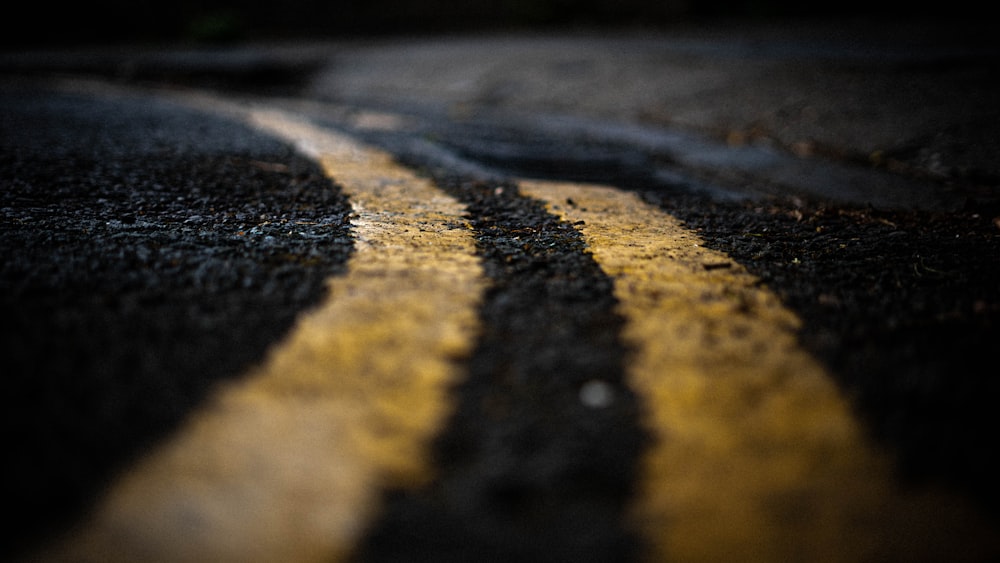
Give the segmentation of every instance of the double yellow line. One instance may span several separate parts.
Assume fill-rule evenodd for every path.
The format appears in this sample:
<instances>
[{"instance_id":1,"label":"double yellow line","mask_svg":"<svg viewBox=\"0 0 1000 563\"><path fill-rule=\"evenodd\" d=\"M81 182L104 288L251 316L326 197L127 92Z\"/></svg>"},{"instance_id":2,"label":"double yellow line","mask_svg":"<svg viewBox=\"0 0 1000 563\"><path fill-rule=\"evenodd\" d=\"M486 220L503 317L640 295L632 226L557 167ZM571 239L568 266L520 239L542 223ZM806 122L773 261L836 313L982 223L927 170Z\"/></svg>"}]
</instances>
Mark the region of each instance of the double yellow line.
<instances>
[{"instance_id":1,"label":"double yellow line","mask_svg":"<svg viewBox=\"0 0 1000 563\"><path fill-rule=\"evenodd\" d=\"M292 334L246 377L217 389L213 399L166 443L120 477L91 516L40 560L177 562L330 561L345 557L379 510L379 493L389 486L416 487L431 475L426 446L448 415L448 387L455 382L478 334L477 308L487 286L463 206L384 154L281 113L249 111L245 117L264 131L292 141L321 164L352 201L356 248L345 275L330 280L327 301L302 317ZM890 462L866 442L845 401L823 369L795 344L796 318L754 278L723 254L709 250L674 218L624 192L604 187L525 181L521 192L545 202L552 213L578 225L597 263L611 276L626 325L623 337L635 352L626 367L630 383L643 399L647 426L658 440L646 456L631 519L648 540L650 561L931 561L944 554L960 560L954 546L977 547L989 529L968 507L944 495L905 495L893 485Z\"/></svg>"}]
</instances>

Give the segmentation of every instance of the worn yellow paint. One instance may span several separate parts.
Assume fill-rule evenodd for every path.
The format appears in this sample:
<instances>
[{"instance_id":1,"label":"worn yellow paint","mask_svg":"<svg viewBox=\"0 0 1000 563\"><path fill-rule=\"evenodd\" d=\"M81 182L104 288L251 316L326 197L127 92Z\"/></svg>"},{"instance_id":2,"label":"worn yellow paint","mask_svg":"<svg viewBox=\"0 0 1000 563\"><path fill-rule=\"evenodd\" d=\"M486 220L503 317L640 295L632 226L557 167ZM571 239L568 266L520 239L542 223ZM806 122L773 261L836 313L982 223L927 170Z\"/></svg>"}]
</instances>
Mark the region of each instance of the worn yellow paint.
<instances>
[{"instance_id":1,"label":"worn yellow paint","mask_svg":"<svg viewBox=\"0 0 1000 563\"><path fill-rule=\"evenodd\" d=\"M332 562L345 555L377 510L380 490L388 486L414 486L429 477L427 443L447 415L447 388L456 379L459 361L468 354L478 331L477 307L486 283L462 206L381 153L280 114L256 112L247 117L260 128L294 141L323 164L324 170L342 186L354 206L353 228L358 241L346 275L329 280L329 298L302 317L288 339L272 350L265 362L239 381L226 385L170 440L120 477L93 515L62 544L38 560L113 562Z\"/></svg>"},{"instance_id":2,"label":"worn yellow paint","mask_svg":"<svg viewBox=\"0 0 1000 563\"><path fill-rule=\"evenodd\" d=\"M675 218L643 202L636 195L604 187L534 181L521 182L522 193L546 202L550 211L578 225L596 262L614 279L615 294L626 322L623 338L634 351L627 367L629 380L645 402L646 424L657 440L644 459L633 517L649 542L649 560L680 562L819 562L981 560L984 551L997 554L991 527L957 499L929 492L905 494L893 484L891 461L867 442L846 401L822 367L797 345L795 332L800 322L753 276L723 254L704 247L698 237Z\"/></svg>"}]
</instances>

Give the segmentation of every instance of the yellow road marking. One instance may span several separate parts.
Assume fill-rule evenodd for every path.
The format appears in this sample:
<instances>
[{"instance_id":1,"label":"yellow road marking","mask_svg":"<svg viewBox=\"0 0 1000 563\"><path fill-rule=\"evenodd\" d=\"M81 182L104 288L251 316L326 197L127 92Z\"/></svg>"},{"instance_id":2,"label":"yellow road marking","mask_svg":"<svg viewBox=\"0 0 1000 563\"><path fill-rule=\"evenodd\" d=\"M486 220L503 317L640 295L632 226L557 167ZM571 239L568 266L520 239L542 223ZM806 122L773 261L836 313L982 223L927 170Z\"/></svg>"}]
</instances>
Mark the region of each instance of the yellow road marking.
<instances>
[{"instance_id":1,"label":"yellow road marking","mask_svg":"<svg viewBox=\"0 0 1000 563\"><path fill-rule=\"evenodd\" d=\"M447 414L446 390L456 377L457 361L468 355L478 331L477 308L486 283L462 205L391 161L389 156L276 113L252 113L249 119L262 129L294 141L320 160L326 172L342 186L354 206L353 228L358 240L345 276L330 279L328 300L300 319L292 334L246 377L226 386L169 441L119 478L92 517L61 546L39 559L105 562L274 562L333 561L345 555L376 512L381 487L417 485L429 476L426 444Z\"/></svg>"},{"instance_id":2,"label":"yellow road marking","mask_svg":"<svg viewBox=\"0 0 1000 563\"><path fill-rule=\"evenodd\" d=\"M650 543L649 560L683 562L900 561L981 560L982 550L997 554L991 527L956 499L936 494L904 495L893 486L890 461L868 444L847 403L822 367L797 346L794 333L800 321L746 271L723 254L708 249L675 218L643 202L636 195L604 187L525 180L521 193L545 201L550 212L577 223L596 262L611 276L626 324L623 337L634 351L627 369L629 381L646 402L646 424L659 440L643 461L643 474L635 507L635 519Z\"/></svg>"}]
</instances>

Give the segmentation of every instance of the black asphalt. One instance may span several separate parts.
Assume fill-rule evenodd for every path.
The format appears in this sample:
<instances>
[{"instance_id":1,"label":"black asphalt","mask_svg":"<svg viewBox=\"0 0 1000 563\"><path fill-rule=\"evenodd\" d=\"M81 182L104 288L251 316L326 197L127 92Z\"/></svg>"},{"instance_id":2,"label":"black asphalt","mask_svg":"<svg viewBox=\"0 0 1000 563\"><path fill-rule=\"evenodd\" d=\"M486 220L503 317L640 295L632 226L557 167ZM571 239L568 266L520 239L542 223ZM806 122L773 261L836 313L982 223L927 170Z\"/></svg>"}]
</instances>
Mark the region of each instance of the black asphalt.
<instances>
[{"instance_id":1,"label":"black asphalt","mask_svg":"<svg viewBox=\"0 0 1000 563\"><path fill-rule=\"evenodd\" d=\"M206 397L215 382L241 374L287 331L299 313L324 295L324 279L341 271L352 248L346 200L316 166L283 144L239 125L146 97L100 98L5 85L0 92L0 341L5 402L0 425L5 452L0 485L7 515L2 556L72 522L117 471L173 428Z\"/></svg>"},{"instance_id":2,"label":"black asphalt","mask_svg":"<svg viewBox=\"0 0 1000 563\"><path fill-rule=\"evenodd\" d=\"M437 183L468 207L491 287L479 314L484 327L462 383L452 391L456 409L433 446L437 475L434 482L418 491L389 491L384 513L360 544L354 560L375 562L496 560L532 562L599 562L636 560L640 546L634 530L623 528L625 512L633 492L640 456L650 439L640 424L641 404L624 381L625 348L618 337L624 320L616 314L611 281L586 252L580 233L547 213L540 203L520 196L514 184L443 177ZM609 386L613 396L609 405L589 406L580 400L581 389L594 382Z\"/></svg>"},{"instance_id":3,"label":"black asphalt","mask_svg":"<svg viewBox=\"0 0 1000 563\"><path fill-rule=\"evenodd\" d=\"M486 328L461 384L453 390L458 410L434 445L440 479L419 491L386 491L387 513L366 532L355 558L382 562L419 551L437 562L507 554L510 560L632 560L642 545L618 518L631 493L634 466L648 439L637 425L642 402L623 385L623 350L609 281L589 258L576 232L518 194L508 173L602 182L637 191L753 272L804 320L799 342L828 368L877 442L896 455L902 486L942 485L975 501L988 514L1000 518L992 413L1000 393L994 347L1000 339L1000 211L996 177L983 170L933 178L883 166L877 171L920 182L950 205L878 205L778 189L746 174L705 174L668 151L634 144L635 136L583 135L488 115L476 122L409 106L364 108L406 110L429 125L401 131L373 131L352 126L353 107L312 105L306 115L388 149L469 206L470 220L493 287L479 314ZM177 424L203 397L213 381L235 376L288 330L296 314L321 297L325 277L340 273L352 247L347 202L313 162L245 127L138 94L106 98L37 89L20 67L0 89L0 253L0 312L7 397L3 426L9 452L3 492L15 517L4 546L26 546L69 523L117 470ZM596 410L566 399L594 378L610 383L618 398L610 409ZM287 108L300 82L261 85ZM203 75L180 73L168 78L204 87ZM252 81L229 85L243 95L254 90ZM866 168L867 163L837 161L837 167ZM950 145L960 157L966 145L961 138ZM995 138L993 129L964 139Z\"/></svg>"}]
</instances>

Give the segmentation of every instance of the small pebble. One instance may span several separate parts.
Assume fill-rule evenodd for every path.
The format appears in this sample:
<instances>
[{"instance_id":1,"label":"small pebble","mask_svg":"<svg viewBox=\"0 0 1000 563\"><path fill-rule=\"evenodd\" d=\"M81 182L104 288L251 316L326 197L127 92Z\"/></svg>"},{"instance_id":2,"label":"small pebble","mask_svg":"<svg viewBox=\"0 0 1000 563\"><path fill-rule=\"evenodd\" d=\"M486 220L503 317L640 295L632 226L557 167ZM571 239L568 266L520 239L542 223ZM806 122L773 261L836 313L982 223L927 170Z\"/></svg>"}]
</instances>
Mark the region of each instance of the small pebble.
<instances>
[{"instance_id":1,"label":"small pebble","mask_svg":"<svg viewBox=\"0 0 1000 563\"><path fill-rule=\"evenodd\" d=\"M605 408L609 406L614 402L615 396L615 392L612 386L607 382L600 380L592 380L585 383L580 389L579 396L581 403L586 406L592 408Z\"/></svg>"}]
</instances>

